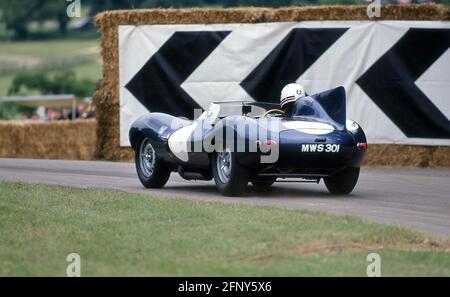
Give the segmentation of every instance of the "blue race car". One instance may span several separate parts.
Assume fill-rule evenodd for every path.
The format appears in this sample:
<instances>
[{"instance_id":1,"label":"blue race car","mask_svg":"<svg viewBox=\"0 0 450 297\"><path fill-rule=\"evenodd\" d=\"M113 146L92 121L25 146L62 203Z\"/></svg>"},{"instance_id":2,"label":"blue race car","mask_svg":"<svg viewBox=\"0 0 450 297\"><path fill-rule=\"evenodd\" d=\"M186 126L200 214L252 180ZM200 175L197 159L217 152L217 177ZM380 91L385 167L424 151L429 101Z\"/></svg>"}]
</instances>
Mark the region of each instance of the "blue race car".
<instances>
[{"instance_id":1,"label":"blue race car","mask_svg":"<svg viewBox=\"0 0 450 297\"><path fill-rule=\"evenodd\" d=\"M243 195L249 182L258 190L268 189L275 181L281 181L318 182L323 179L328 190L334 194L348 194L353 190L358 180L360 168L366 153L367 145L366 137L361 127L353 121L346 119L346 96L344 87L339 87L296 100L288 115L278 104L259 102L242 102L234 101L214 103L196 119L192 121L175 117L164 113L150 113L139 118L133 123L129 133L129 140L134 151L137 174L142 184L148 188L161 188L166 184L171 173L175 171L185 180L209 180L214 179L217 189L225 196Z\"/></svg>"}]
</instances>

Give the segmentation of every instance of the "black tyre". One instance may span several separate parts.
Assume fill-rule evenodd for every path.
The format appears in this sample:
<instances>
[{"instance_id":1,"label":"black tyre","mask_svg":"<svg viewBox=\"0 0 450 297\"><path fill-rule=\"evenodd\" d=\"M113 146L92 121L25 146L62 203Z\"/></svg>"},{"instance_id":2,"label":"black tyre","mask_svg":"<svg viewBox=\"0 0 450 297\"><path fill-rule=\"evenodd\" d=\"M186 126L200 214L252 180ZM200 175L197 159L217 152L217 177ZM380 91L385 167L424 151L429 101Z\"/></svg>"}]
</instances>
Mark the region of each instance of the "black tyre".
<instances>
[{"instance_id":1,"label":"black tyre","mask_svg":"<svg viewBox=\"0 0 450 297\"><path fill-rule=\"evenodd\" d=\"M239 164L236 160L235 154L230 151L229 149L225 149L224 152L219 152L213 155L212 162L212 170L215 183L218 190L222 195L227 196L237 196L241 195L245 192L248 182L248 170Z\"/></svg>"},{"instance_id":2,"label":"black tyre","mask_svg":"<svg viewBox=\"0 0 450 297\"><path fill-rule=\"evenodd\" d=\"M276 177L259 177L259 178L251 180L251 182L254 188L258 191L265 191L270 189L272 185L276 180Z\"/></svg>"},{"instance_id":3,"label":"black tyre","mask_svg":"<svg viewBox=\"0 0 450 297\"><path fill-rule=\"evenodd\" d=\"M171 171L166 167L161 159L157 155L151 143L148 138L142 138L137 144L135 150L135 163L138 176L140 180L144 187L149 188L162 188L167 182L170 176Z\"/></svg>"},{"instance_id":4,"label":"black tyre","mask_svg":"<svg viewBox=\"0 0 450 297\"><path fill-rule=\"evenodd\" d=\"M330 193L335 194L347 194L351 193L357 183L359 176L360 168L348 168L341 171L329 177L324 178L325 185Z\"/></svg>"}]
</instances>

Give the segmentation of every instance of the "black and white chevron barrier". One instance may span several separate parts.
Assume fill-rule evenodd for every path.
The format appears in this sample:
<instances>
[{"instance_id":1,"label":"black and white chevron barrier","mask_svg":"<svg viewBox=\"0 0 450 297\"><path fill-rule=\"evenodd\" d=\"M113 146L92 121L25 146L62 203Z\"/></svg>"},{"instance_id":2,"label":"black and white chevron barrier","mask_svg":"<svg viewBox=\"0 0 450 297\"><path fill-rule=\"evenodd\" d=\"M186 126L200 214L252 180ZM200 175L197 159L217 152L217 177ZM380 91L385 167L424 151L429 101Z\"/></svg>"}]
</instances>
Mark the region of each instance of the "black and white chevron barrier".
<instances>
[{"instance_id":1,"label":"black and white chevron barrier","mask_svg":"<svg viewBox=\"0 0 450 297\"><path fill-rule=\"evenodd\" d=\"M294 82L301 83L310 94L341 85L345 87L347 94L347 116L363 126L371 143L388 143L438 145L450 145L450 22L384 21L375 22L363 21L327 21L321 22L241 24L119 26L120 100L120 133L121 145L128 146L128 129L134 119L148 112L163 112L192 118L194 108L207 108L212 101L247 100L274 102L279 101L279 93L284 84Z\"/></svg>"}]
</instances>

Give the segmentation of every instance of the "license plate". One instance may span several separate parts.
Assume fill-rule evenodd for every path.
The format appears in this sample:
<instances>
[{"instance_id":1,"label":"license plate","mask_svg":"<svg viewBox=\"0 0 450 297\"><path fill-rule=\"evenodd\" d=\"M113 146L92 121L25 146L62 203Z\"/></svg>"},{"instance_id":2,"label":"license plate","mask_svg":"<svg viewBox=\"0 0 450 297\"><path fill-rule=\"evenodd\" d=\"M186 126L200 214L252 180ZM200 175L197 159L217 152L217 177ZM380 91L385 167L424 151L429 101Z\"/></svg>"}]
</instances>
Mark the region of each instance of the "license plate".
<instances>
[{"instance_id":1,"label":"license plate","mask_svg":"<svg viewBox=\"0 0 450 297\"><path fill-rule=\"evenodd\" d=\"M331 153L335 153L339 152L340 148L340 145L338 144L302 144L301 148L301 152L306 152L304 153L311 152L317 152L322 153L320 152Z\"/></svg>"}]
</instances>

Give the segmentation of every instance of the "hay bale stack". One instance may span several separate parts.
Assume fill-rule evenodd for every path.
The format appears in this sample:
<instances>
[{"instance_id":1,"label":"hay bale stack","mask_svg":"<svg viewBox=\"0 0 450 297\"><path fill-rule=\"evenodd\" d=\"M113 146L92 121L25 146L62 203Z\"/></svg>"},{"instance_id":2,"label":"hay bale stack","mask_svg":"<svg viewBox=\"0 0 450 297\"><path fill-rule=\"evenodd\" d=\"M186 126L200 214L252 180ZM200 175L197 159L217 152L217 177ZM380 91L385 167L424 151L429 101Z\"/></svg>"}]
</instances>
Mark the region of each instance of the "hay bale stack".
<instances>
[{"instance_id":1,"label":"hay bale stack","mask_svg":"<svg viewBox=\"0 0 450 297\"><path fill-rule=\"evenodd\" d=\"M434 147L432 153L431 159L429 165L429 167L450 167L450 147L448 146L442 146L440 147Z\"/></svg>"},{"instance_id":2,"label":"hay bale stack","mask_svg":"<svg viewBox=\"0 0 450 297\"><path fill-rule=\"evenodd\" d=\"M364 165L371 167L450 167L450 147L446 146L421 146L390 144L369 144L369 150Z\"/></svg>"},{"instance_id":3,"label":"hay bale stack","mask_svg":"<svg viewBox=\"0 0 450 297\"><path fill-rule=\"evenodd\" d=\"M177 24L208 24L241 23L282 22L316 21L321 20L368 20L366 12L367 6L363 5L336 5L332 6L315 6L293 7L275 8L245 7L221 9L207 9L197 8L175 9L150 9L122 10L108 11L100 13L95 17L95 25L102 32L106 29L120 25ZM415 4L403 6L397 5L387 5L382 7L381 17L376 20L450 20L449 6L436 4Z\"/></svg>"},{"instance_id":4,"label":"hay bale stack","mask_svg":"<svg viewBox=\"0 0 450 297\"><path fill-rule=\"evenodd\" d=\"M366 166L398 167L402 166L421 167L426 167L429 165L431 157L429 149L432 147L417 146L384 144L369 144L369 148L365 162Z\"/></svg>"},{"instance_id":5,"label":"hay bale stack","mask_svg":"<svg viewBox=\"0 0 450 297\"><path fill-rule=\"evenodd\" d=\"M132 160L133 154L131 148L120 147L119 134L119 78L118 45L118 25L182 24L246 23L277 22L321 21L330 20L368 20L366 12L367 6L338 6L317 6L274 8L257 8L253 7L220 9L202 9L198 8L180 9L158 9L122 10L102 12L95 17L95 24L101 33L101 41L104 75L100 88L94 95L94 100L97 105L97 129L98 140L95 154L96 158L111 160ZM370 166L450 166L447 147L372 145L369 150L368 158L366 164ZM382 7L380 20L450 20L450 9L447 5L427 4L401 6L389 5ZM387 150L388 146L395 148Z\"/></svg>"},{"instance_id":6,"label":"hay bale stack","mask_svg":"<svg viewBox=\"0 0 450 297\"><path fill-rule=\"evenodd\" d=\"M17 158L61 159L91 160L95 151L96 141L96 120L84 120L82 121L64 121L41 123L30 123L0 122L0 157Z\"/></svg>"}]
</instances>

